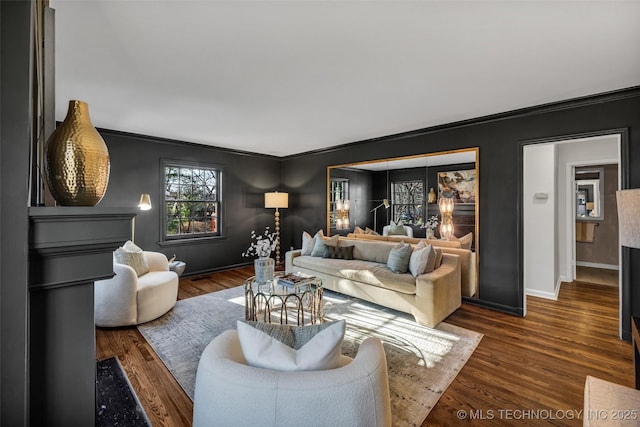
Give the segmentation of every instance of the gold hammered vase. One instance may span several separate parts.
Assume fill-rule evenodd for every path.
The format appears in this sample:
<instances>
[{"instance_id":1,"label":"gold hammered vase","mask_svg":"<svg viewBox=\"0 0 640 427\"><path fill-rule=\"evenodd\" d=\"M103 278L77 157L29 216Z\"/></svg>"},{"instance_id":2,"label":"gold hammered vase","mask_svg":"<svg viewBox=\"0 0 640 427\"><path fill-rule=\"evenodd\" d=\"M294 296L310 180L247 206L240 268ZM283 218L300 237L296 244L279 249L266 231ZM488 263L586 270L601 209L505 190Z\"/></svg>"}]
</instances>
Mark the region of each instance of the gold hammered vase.
<instances>
[{"instance_id":1,"label":"gold hammered vase","mask_svg":"<svg viewBox=\"0 0 640 427\"><path fill-rule=\"evenodd\" d=\"M48 139L45 148L45 163L47 180L52 196L61 206L95 206L103 197L107 188L110 170L109 155L107 147L103 139L92 124L89 115L88 103L77 100L70 100L66 119L55 130Z\"/></svg>"}]
</instances>

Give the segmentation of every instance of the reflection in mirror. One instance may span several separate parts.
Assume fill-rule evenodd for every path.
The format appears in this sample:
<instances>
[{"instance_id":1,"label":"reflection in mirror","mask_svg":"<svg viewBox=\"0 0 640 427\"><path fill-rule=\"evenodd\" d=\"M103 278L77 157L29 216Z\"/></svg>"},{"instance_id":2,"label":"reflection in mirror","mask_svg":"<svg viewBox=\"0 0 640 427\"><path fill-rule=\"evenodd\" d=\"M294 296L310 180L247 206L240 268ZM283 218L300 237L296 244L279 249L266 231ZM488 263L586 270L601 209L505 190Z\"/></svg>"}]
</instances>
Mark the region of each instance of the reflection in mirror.
<instances>
[{"instance_id":1,"label":"reflection in mirror","mask_svg":"<svg viewBox=\"0 0 640 427\"><path fill-rule=\"evenodd\" d=\"M466 250L472 252L466 267L471 267L473 284L462 294L466 297L477 297L477 264L478 210L477 195L479 191L477 178L478 174L478 148L460 150L331 166L328 167L327 182L327 235L338 234L353 238L355 234L364 233L371 236L380 235L380 239L395 238L433 239L434 245L441 240L442 217L438 204L443 197L452 198L454 206L452 221L454 235L448 239L465 241ZM403 236L392 236L399 233Z\"/></svg>"},{"instance_id":2,"label":"reflection in mirror","mask_svg":"<svg viewBox=\"0 0 640 427\"><path fill-rule=\"evenodd\" d=\"M602 201L602 190L604 187L604 169L600 167L598 168L576 168L575 173L576 197L576 218L583 220L604 220L604 211Z\"/></svg>"}]
</instances>

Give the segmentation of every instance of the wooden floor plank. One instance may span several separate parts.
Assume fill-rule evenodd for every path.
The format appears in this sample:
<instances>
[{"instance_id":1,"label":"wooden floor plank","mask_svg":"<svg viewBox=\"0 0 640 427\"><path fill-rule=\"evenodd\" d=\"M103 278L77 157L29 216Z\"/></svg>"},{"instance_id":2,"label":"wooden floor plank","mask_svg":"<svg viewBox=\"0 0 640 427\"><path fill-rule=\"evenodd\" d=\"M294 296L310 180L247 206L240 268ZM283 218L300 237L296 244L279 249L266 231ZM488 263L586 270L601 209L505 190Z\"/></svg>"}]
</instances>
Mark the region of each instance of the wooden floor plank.
<instances>
[{"instance_id":1,"label":"wooden floor plank","mask_svg":"<svg viewBox=\"0 0 640 427\"><path fill-rule=\"evenodd\" d=\"M618 292L617 287L578 283L563 283L557 301L528 297L527 318L521 318L471 305L465 304L447 319L449 323L485 334L477 349L426 419L422 426L488 425L530 425L581 426L583 421L577 416L583 405L583 393L586 374L631 387L634 385L631 344L618 339ZM125 328L96 328L96 346L98 359L118 356L153 426L183 427L191 425L193 404L149 345L135 327ZM180 279L179 300L241 285L245 278L253 274L252 266ZM549 416L544 421L534 416Z\"/></svg>"}]
</instances>

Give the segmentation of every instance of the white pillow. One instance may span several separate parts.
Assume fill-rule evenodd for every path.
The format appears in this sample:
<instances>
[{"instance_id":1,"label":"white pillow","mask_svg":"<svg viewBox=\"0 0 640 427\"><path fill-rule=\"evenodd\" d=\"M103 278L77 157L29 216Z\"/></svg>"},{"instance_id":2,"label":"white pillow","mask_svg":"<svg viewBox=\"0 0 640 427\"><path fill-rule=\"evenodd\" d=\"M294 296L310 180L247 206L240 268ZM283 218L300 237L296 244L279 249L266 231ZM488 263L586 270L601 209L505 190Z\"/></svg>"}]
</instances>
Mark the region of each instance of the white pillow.
<instances>
[{"instance_id":1,"label":"white pillow","mask_svg":"<svg viewBox=\"0 0 640 427\"><path fill-rule=\"evenodd\" d=\"M424 241L421 240L415 247L411 255L409 265L409 270L414 277L433 271L436 259L436 253L433 247L429 244L425 245Z\"/></svg>"},{"instance_id":2,"label":"white pillow","mask_svg":"<svg viewBox=\"0 0 640 427\"><path fill-rule=\"evenodd\" d=\"M238 334L242 351L248 365L261 368L283 371L305 371L334 369L339 367L346 322L342 320L298 327L294 326L238 320L237 325Z\"/></svg>"},{"instance_id":3,"label":"white pillow","mask_svg":"<svg viewBox=\"0 0 640 427\"><path fill-rule=\"evenodd\" d=\"M313 237L307 232L305 230L302 235L302 246L301 255L311 255L313 249L317 238L321 238L320 236L322 231L317 232Z\"/></svg>"},{"instance_id":4,"label":"white pillow","mask_svg":"<svg viewBox=\"0 0 640 427\"><path fill-rule=\"evenodd\" d=\"M145 274L149 271L148 265L142 249L129 240L128 240L123 246L114 251L114 258L117 263L128 265L134 269L138 277Z\"/></svg>"}]
</instances>

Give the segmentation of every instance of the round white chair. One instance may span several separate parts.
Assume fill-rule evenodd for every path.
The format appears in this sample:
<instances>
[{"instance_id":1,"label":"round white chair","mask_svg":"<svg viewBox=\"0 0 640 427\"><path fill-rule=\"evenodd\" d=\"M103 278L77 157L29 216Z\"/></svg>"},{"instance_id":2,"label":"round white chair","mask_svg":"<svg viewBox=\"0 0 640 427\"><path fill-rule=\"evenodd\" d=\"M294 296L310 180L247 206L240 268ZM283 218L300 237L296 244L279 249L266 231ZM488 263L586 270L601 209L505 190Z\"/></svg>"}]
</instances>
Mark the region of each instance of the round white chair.
<instances>
[{"instance_id":1,"label":"round white chair","mask_svg":"<svg viewBox=\"0 0 640 427\"><path fill-rule=\"evenodd\" d=\"M279 371L247 366L236 330L227 330L212 340L204 350L200 360L196 376L193 427L274 426L282 427L317 426L386 427L391 425L391 410L386 358L380 339L369 337L362 342L354 360L342 355L341 368L317 371Z\"/></svg>"},{"instance_id":2,"label":"round white chair","mask_svg":"<svg viewBox=\"0 0 640 427\"><path fill-rule=\"evenodd\" d=\"M135 325L153 320L168 312L176 304L179 282L178 275L174 272L169 270L168 260L164 254L158 252L142 251L149 268L148 272L138 277L134 269L127 265L114 262L113 266L115 275L112 279L96 281L94 288L94 313L95 325L101 327L113 327Z\"/></svg>"}]
</instances>

